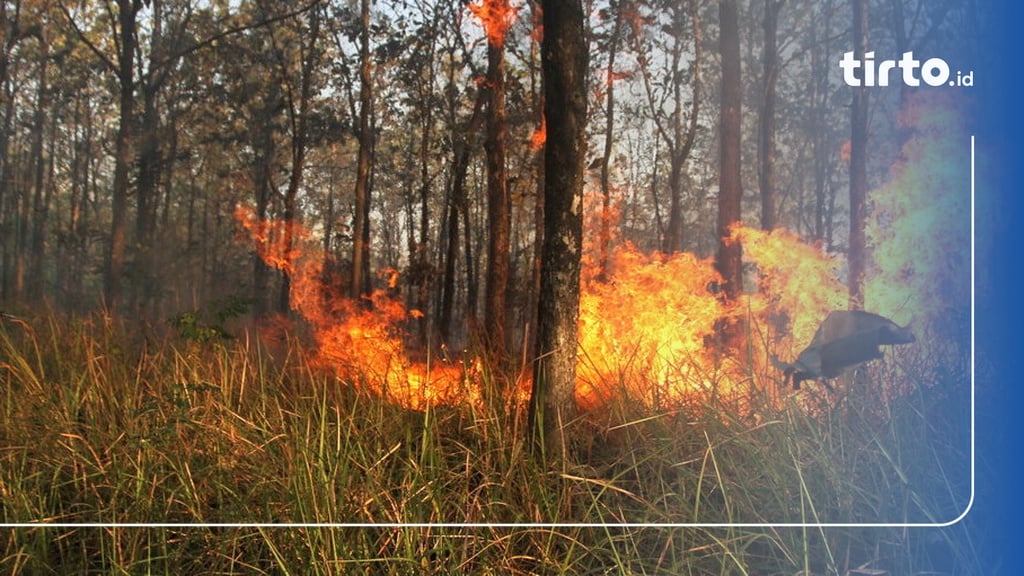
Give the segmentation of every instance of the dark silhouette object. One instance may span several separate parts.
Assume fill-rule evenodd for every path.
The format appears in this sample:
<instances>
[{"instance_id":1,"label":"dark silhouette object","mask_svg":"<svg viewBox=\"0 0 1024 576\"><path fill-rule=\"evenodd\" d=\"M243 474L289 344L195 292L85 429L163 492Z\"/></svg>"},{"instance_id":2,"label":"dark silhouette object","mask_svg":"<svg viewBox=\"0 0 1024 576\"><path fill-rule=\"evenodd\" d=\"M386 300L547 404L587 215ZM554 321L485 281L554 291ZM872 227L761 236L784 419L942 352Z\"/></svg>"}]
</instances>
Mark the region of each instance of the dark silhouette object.
<instances>
[{"instance_id":1,"label":"dark silhouette object","mask_svg":"<svg viewBox=\"0 0 1024 576\"><path fill-rule=\"evenodd\" d=\"M784 372L787 380L792 378L793 388L798 390L803 380L819 379L832 391L827 379L836 377L845 369L884 356L878 346L911 343L917 341L908 327L901 327L890 320L876 314L857 310L831 311L816 332L809 346L802 351L793 363L782 362L772 355L772 361L776 368Z\"/></svg>"}]
</instances>

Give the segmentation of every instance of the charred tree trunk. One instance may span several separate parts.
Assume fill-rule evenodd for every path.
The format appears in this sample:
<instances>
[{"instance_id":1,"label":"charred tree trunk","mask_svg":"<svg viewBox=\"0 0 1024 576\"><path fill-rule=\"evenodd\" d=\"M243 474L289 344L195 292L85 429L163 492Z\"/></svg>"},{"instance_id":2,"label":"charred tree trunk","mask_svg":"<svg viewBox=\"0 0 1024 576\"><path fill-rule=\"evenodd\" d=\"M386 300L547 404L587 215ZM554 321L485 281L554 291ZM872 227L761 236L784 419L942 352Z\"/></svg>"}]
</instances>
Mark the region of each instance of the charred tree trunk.
<instances>
[{"instance_id":1,"label":"charred tree trunk","mask_svg":"<svg viewBox=\"0 0 1024 576\"><path fill-rule=\"evenodd\" d=\"M507 327L506 308L510 266L510 242L511 216L506 163L507 135L505 100L505 65L504 34L489 34L488 52L487 90L489 95L485 142L487 181L488 250L484 310L485 343L490 353L498 359L507 355L506 333ZM498 14L510 9L505 6L493 13ZM508 0L498 0L498 3L505 4Z\"/></svg>"},{"instance_id":2,"label":"charred tree trunk","mask_svg":"<svg viewBox=\"0 0 1024 576\"><path fill-rule=\"evenodd\" d=\"M862 309L864 305L863 283L866 266L866 247L865 234L867 179L866 162L868 135L868 92L866 86L854 87L851 111L850 174L849 202L850 206L850 227L848 251L848 277L849 305L851 309ZM853 0L853 21L854 57L863 63L868 41L868 0Z\"/></svg>"},{"instance_id":3,"label":"charred tree trunk","mask_svg":"<svg viewBox=\"0 0 1024 576\"><path fill-rule=\"evenodd\" d=\"M727 241L731 227L741 220L741 103L742 94L740 62L740 44L737 6L735 0L722 0L719 5L720 27L720 43L722 75L720 121L720 187L718 204L719 210L717 233L719 244L715 265L723 280L722 288L723 296L728 301L733 302L742 294L741 249L740 243Z\"/></svg>"},{"instance_id":4,"label":"charred tree trunk","mask_svg":"<svg viewBox=\"0 0 1024 576\"><path fill-rule=\"evenodd\" d=\"M312 95L313 76L318 62L318 46L320 27L320 12L315 7L310 13L310 23L307 38L303 41L308 41L303 52L305 56L301 64L299 92L295 103L296 96L289 91L289 107L292 130L292 163L289 181L284 200L284 254L291 254L298 217L296 202L298 193L303 181L309 135L309 120ZM278 312L285 315L291 308L292 271L289 267L284 270L278 302Z\"/></svg>"},{"instance_id":5,"label":"charred tree trunk","mask_svg":"<svg viewBox=\"0 0 1024 576\"><path fill-rule=\"evenodd\" d=\"M584 28L584 15L580 0L549 0L542 3L543 21L542 62L547 139L545 148L544 201L544 232L538 316L537 353L529 417L529 428L535 453L545 465L557 463L564 457L562 429L576 411L574 392L578 342L579 288L582 245L582 197L586 140L588 54Z\"/></svg>"}]
</instances>

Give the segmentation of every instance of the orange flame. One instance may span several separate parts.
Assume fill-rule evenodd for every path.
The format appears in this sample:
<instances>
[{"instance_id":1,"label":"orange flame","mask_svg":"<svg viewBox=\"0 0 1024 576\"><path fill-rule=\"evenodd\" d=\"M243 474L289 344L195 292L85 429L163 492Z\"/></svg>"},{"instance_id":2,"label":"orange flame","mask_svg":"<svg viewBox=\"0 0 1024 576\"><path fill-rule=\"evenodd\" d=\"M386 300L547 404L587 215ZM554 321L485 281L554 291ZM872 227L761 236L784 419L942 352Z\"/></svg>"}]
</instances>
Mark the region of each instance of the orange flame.
<instances>
[{"instance_id":1,"label":"orange flame","mask_svg":"<svg viewBox=\"0 0 1024 576\"><path fill-rule=\"evenodd\" d=\"M701 259L690 253L644 255L627 242L613 250L601 282L598 277L593 233L585 242L580 321L580 363L578 369L577 398L582 406L596 406L619 394L654 406L683 402L712 393L723 396L744 394L749 378L749 367L764 374L769 368L767 356L780 348L790 358L811 340L820 320L831 310L846 306L846 287L839 281L840 261L783 229L767 232L738 225L733 228L730 240L744 243L744 257L748 267L757 271L759 290L746 295L741 302L726 305L712 289L720 280L711 258ZM721 319L743 316L750 323L749 360L753 365L737 371L720 365L712 342ZM591 207L587 230L603 224Z\"/></svg>"},{"instance_id":2,"label":"orange flame","mask_svg":"<svg viewBox=\"0 0 1024 576\"><path fill-rule=\"evenodd\" d=\"M475 3L469 5L470 10L483 24L489 42L492 46L499 47L504 46L506 35L517 17L520 7L512 6L510 0L481 0L479 4Z\"/></svg>"},{"instance_id":3,"label":"orange flame","mask_svg":"<svg viewBox=\"0 0 1024 576\"><path fill-rule=\"evenodd\" d=\"M540 121L540 125L535 128L531 136L530 148L532 151L536 151L542 148L546 142L546 117L542 114Z\"/></svg>"},{"instance_id":4,"label":"orange flame","mask_svg":"<svg viewBox=\"0 0 1024 576\"><path fill-rule=\"evenodd\" d=\"M811 341L820 321L832 310L846 308L845 261L781 228L769 232L738 225L731 230L730 240L743 243L748 293L738 302L725 305L713 288L720 281L712 261L689 254L645 254L620 237L617 193L608 207L595 191L587 191L584 200L586 230L581 279L577 400L582 407L596 407L619 396L654 406L685 402L711 394L738 397L754 384L762 385L774 373L767 359L771 353L790 360ZM957 108L935 96L920 96L904 112L902 122L913 133L885 185L871 193L873 208L867 230L872 261L865 287L867 308L902 324L919 319L941 319L950 306L969 297L966 257L968 182L964 163L950 160L965 156L966 138ZM387 295L398 286L399 272L385 269L380 278L389 288L374 293L368 306L347 298L330 287L342 284L324 277L325 265L307 230L292 223L293 246L283 246L287 224L279 221L260 222L250 207L238 207L236 217L249 232L259 254L270 264L292 274L293 306L313 328L319 363L341 378L403 406L418 409L437 404L478 403L482 401L480 362L428 364L411 360L404 342L404 324L417 314ZM712 342L722 318L745 317L749 336L742 366L722 362ZM512 399L525 401L529 382L521 382Z\"/></svg>"},{"instance_id":5,"label":"orange flame","mask_svg":"<svg viewBox=\"0 0 1024 576\"><path fill-rule=\"evenodd\" d=\"M730 238L742 242L744 249L744 259L755 267L758 278L758 291L749 297L748 308L764 326L776 327L776 333L770 336L774 341L802 347L810 342L821 320L832 310L845 308L848 300L847 289L838 277L844 264L839 258L825 253L818 247L802 242L797 235L780 228L769 232L744 226L734 226Z\"/></svg>"},{"instance_id":6,"label":"orange flame","mask_svg":"<svg viewBox=\"0 0 1024 576\"><path fill-rule=\"evenodd\" d=\"M359 303L341 294L337 288L342 285L339 279L325 279L322 253L312 242L308 230L297 223L288 224L279 220L261 221L250 207L238 206L235 212L236 218L249 233L259 255L268 264L291 275L291 306L311 325L317 348L314 364L334 371L339 377L397 404L413 409L422 409L429 405L481 401L479 382L470 377L475 367L435 362L430 365L411 362L404 344L402 325L411 316L402 303L391 298L385 290L375 290L368 303ZM398 271L386 268L380 275L390 289L397 287ZM290 250L282 247L283 229L292 225L294 242Z\"/></svg>"},{"instance_id":7,"label":"orange flame","mask_svg":"<svg viewBox=\"0 0 1024 576\"><path fill-rule=\"evenodd\" d=\"M259 219L254 210L250 207L239 205L235 211L235 218L248 230L260 257L270 266L293 274L295 264L298 259L299 253L294 244L290 247L285 246L285 241L288 224L284 221L267 221ZM292 227L292 237L301 240L309 236L305 231Z\"/></svg>"},{"instance_id":8,"label":"orange flame","mask_svg":"<svg viewBox=\"0 0 1024 576\"><path fill-rule=\"evenodd\" d=\"M715 323L724 313L721 302L708 288L717 278L712 262L684 253L667 257L657 254L646 256L627 244L613 251L604 282L587 281L580 297L580 362L578 366L577 398L582 406L594 406L620 394L648 402L679 397L692 389L692 378L700 378L699 369L708 359L703 342L715 332Z\"/></svg>"}]
</instances>

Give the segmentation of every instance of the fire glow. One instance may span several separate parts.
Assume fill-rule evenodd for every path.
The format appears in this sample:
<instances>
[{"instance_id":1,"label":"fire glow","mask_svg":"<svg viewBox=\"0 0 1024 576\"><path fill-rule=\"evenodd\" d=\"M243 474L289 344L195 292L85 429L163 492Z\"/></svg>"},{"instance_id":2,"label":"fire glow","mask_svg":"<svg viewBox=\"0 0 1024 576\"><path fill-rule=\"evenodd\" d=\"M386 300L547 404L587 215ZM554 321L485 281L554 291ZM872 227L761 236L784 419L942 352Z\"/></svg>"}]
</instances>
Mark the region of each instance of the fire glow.
<instances>
[{"instance_id":1,"label":"fire glow","mask_svg":"<svg viewBox=\"0 0 1024 576\"><path fill-rule=\"evenodd\" d=\"M645 254L619 238L616 206L602 208L596 192L588 192L585 245L581 286L577 400L582 407L595 407L621 396L656 407L714 395L743 395L751 385L772 385L771 353L789 359L810 341L820 321L832 310L846 309L845 256L829 254L784 229L764 231L745 226L733 228L730 240L744 244L747 292L738 302L725 303L714 290L718 277L711 258L701 259L690 253ZM964 230L964 204L967 200L960 163L948 160L962 155L963 124L939 113L948 103L916 100L902 116L910 135L886 183L871 193L873 209L868 229L872 263L866 283L866 306L872 311L919 328L941 320L969 295ZM249 207L238 207L236 216L266 263L291 275L293 308L312 327L318 361L343 380L408 408L419 409L432 405L482 402L481 360L418 362L406 347L404 323L416 315L385 290L377 290L368 303L357 303L339 292L340 280L326 277L323 257L309 231L293 223L293 247L283 247L287 229L282 221L260 221ZM726 362L714 342L720 320L744 318L748 335L744 357ZM599 258L598 234L611 232L614 248ZM520 381L513 395L516 402L526 400L530 383ZM387 283L394 290L398 272L387 270Z\"/></svg>"},{"instance_id":2,"label":"fire glow","mask_svg":"<svg viewBox=\"0 0 1024 576\"><path fill-rule=\"evenodd\" d=\"M469 9L480 21L484 28L490 44L496 47L504 46L506 35L518 16L519 7L513 6L510 0L480 0L481 2L469 4Z\"/></svg>"},{"instance_id":3,"label":"fire glow","mask_svg":"<svg viewBox=\"0 0 1024 576\"><path fill-rule=\"evenodd\" d=\"M408 311L402 303L389 296L385 290L375 290L368 303L357 302L340 293L341 279L325 277L324 256L316 249L308 231L297 224L292 224L294 244L291 248L284 248L285 224L279 220L261 221L249 206L238 206L234 215L247 231L260 257L269 265L291 275L291 306L311 327L316 347L316 363L331 370L341 378L354 383L397 404L418 410L431 405L479 401L480 393L476 379L469 378L476 367L435 363L428 365L410 361L403 337L403 323L417 313ZM386 269L387 283L393 289L398 279L396 271Z\"/></svg>"}]
</instances>

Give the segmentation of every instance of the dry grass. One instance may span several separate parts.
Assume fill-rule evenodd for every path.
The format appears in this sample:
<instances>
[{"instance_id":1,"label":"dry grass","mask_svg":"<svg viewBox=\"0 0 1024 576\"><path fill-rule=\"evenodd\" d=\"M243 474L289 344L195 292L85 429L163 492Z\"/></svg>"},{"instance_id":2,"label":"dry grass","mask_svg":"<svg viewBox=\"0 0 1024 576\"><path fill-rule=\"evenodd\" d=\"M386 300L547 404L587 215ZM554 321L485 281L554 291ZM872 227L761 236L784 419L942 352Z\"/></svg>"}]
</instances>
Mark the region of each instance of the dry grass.
<instances>
[{"instance_id":1,"label":"dry grass","mask_svg":"<svg viewBox=\"0 0 1024 576\"><path fill-rule=\"evenodd\" d=\"M941 522L955 518L969 497L968 387L962 359L906 353L871 366L860 383L831 398L816 386L779 402L772 374L750 374L750 391L741 410L721 399L647 410L626 398L584 415L566 434L574 461L557 470L537 469L522 446L523 409L504 405L403 410L312 368L299 352L272 358L254 341L145 341L98 316L71 320L47 317L0 327L0 511L4 524L37 523L0 532L0 571L8 573L229 574L811 574L979 574L967 529L751 526L773 524ZM912 394L884 400L871 387L888 379L909 382ZM118 526L112 524L170 523L177 526ZM348 525L294 527L291 523Z\"/></svg>"}]
</instances>

